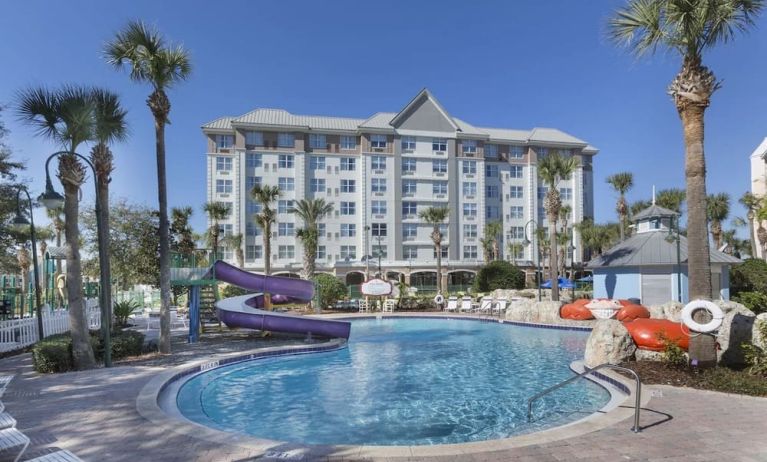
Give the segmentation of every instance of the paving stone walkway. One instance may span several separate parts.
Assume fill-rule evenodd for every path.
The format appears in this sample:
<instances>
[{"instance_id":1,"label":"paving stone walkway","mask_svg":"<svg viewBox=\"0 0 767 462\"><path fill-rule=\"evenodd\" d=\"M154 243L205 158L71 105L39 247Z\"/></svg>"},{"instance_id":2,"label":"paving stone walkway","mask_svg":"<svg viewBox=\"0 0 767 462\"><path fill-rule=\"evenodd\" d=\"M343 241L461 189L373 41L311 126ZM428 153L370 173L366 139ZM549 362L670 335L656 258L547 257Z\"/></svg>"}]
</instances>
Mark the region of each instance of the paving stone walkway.
<instances>
[{"instance_id":1,"label":"paving stone walkway","mask_svg":"<svg viewBox=\"0 0 767 462\"><path fill-rule=\"evenodd\" d=\"M3 397L8 412L17 419L19 429L31 437L32 443L24 458L30 458L49 452L56 448L69 449L87 461L248 461L279 460L245 448L225 446L158 429L136 412L135 403L138 393L153 375L178 361L178 357L155 358L112 368L53 375L39 375L32 370L30 354L0 360L0 372L17 374ZM693 462L697 461L738 462L767 461L767 399L745 397L663 386L645 387L654 396L643 411L641 423L645 430L639 434L630 433L631 420L576 438L498 452L488 452L458 457L382 459L405 461L427 460L496 461L634 461ZM187 348L180 356L186 361L202 356L252 347L252 343L239 338L229 343L220 339L204 347ZM262 343L293 342L287 339L273 339ZM325 460L342 460L330 454Z\"/></svg>"}]
</instances>

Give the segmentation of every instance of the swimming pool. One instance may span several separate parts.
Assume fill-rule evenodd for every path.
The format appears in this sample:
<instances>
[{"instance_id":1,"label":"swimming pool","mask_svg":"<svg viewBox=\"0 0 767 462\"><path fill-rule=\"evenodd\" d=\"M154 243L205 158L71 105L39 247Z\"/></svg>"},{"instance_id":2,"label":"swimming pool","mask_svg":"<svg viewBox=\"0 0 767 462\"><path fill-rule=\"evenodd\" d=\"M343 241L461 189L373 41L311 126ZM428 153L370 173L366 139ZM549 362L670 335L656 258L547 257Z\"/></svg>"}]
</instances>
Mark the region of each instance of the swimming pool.
<instances>
[{"instance_id":1,"label":"swimming pool","mask_svg":"<svg viewBox=\"0 0 767 462\"><path fill-rule=\"evenodd\" d=\"M587 380L578 381L536 402L533 424L526 421L526 400L538 391L572 376L569 363L582 357L588 332L550 329L443 318L385 318L354 320L348 348L327 352L257 360L224 366L198 374L182 385L175 399L180 413L192 421L218 429L244 433L261 438L310 444L421 445L459 443L504 438L571 422L601 409L611 398L604 388Z\"/></svg>"}]
</instances>

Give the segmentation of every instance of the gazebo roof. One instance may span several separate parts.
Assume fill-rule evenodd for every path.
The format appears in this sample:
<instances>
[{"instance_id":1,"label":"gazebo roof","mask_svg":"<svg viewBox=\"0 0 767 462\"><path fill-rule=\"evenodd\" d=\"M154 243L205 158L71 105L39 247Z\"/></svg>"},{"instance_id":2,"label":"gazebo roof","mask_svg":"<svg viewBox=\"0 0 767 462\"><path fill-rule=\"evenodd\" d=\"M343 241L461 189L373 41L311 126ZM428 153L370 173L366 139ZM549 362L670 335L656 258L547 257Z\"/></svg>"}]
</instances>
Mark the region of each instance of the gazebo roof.
<instances>
[{"instance_id":1,"label":"gazebo roof","mask_svg":"<svg viewBox=\"0 0 767 462\"><path fill-rule=\"evenodd\" d=\"M632 217L632 221L636 222L642 220L652 218L657 218L670 217L678 215L678 213L666 208L661 207L653 203L651 206L641 211Z\"/></svg>"},{"instance_id":2,"label":"gazebo roof","mask_svg":"<svg viewBox=\"0 0 767 462\"><path fill-rule=\"evenodd\" d=\"M63 247L48 246L46 252L46 258L54 260L66 260L66 247L62 246Z\"/></svg>"}]
</instances>

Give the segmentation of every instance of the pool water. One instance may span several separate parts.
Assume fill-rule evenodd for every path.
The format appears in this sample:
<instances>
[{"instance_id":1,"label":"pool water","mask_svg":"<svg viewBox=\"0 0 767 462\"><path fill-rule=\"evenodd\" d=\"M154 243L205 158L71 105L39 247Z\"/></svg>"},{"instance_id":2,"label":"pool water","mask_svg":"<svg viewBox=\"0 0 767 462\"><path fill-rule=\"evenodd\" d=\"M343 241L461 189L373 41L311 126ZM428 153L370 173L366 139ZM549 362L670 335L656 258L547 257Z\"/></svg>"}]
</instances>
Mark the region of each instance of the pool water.
<instances>
[{"instance_id":1,"label":"pool water","mask_svg":"<svg viewBox=\"0 0 767 462\"><path fill-rule=\"evenodd\" d=\"M526 402L530 396L573 375L568 364L582 357L588 332L549 329L453 319L390 318L354 320L348 347L337 351L271 358L229 365L199 374L184 384L177 395L177 407L187 419L219 429L244 433L262 438L311 444L423 445L457 443L496 439L538 430L576 420L601 408L609 401L609 392L588 380L577 381L537 401L532 425L526 421Z\"/></svg>"}]
</instances>

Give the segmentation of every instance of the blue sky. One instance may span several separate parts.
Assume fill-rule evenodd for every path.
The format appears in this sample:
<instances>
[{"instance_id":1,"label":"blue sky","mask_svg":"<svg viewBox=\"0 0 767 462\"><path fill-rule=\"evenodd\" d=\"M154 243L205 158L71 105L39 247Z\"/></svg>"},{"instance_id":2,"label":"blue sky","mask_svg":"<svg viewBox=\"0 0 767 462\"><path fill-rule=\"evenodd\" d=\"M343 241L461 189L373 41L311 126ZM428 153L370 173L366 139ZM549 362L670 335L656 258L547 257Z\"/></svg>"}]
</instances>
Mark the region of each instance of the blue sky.
<instances>
[{"instance_id":1,"label":"blue sky","mask_svg":"<svg viewBox=\"0 0 767 462\"><path fill-rule=\"evenodd\" d=\"M16 91L27 86L78 83L101 85L120 93L129 112L130 140L114 148L117 164L112 194L149 205L156 204L153 125L145 100L150 88L130 82L125 74L113 71L100 57L101 45L130 19L139 18L158 26L166 36L190 49L195 69L190 80L171 92L172 110L167 136L170 205L194 205L196 229L205 227L201 206L205 199L204 142L199 125L223 115L237 115L258 107L280 107L295 113L366 117L377 111L397 111L424 86L430 89L450 113L475 125L507 128L556 127L588 141L601 150L595 161L596 219L602 221L614 219L615 196L604 182L606 175L627 169L636 175L630 199L650 198L651 188L684 187L683 146L679 119L665 89L680 66L676 56L665 54L640 60L613 46L606 38L606 21L623 0L572 0L472 2L442 1L273 1L167 2L136 0L128 2L27 0L4 2L0 23L0 104L11 105ZM724 82L707 113L706 147L709 192L729 192L735 199L749 188L748 156L767 134L767 16L761 16L755 31L707 54L705 61ZM43 159L55 146L33 137L30 128L19 125L10 111L4 111L4 120L12 132L9 141L17 156L29 162L28 176L35 194L43 189ZM84 188L85 197L91 198L91 187Z\"/></svg>"}]
</instances>

